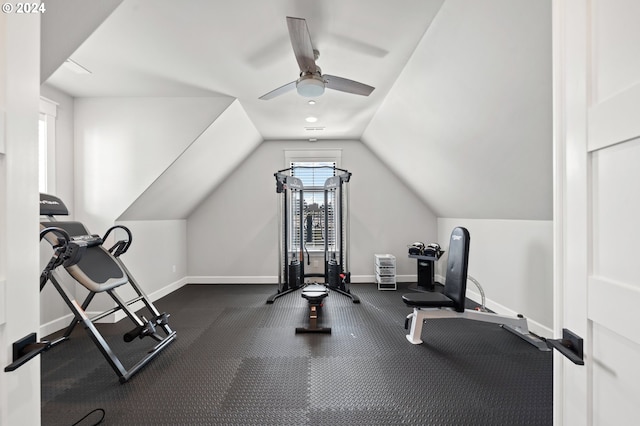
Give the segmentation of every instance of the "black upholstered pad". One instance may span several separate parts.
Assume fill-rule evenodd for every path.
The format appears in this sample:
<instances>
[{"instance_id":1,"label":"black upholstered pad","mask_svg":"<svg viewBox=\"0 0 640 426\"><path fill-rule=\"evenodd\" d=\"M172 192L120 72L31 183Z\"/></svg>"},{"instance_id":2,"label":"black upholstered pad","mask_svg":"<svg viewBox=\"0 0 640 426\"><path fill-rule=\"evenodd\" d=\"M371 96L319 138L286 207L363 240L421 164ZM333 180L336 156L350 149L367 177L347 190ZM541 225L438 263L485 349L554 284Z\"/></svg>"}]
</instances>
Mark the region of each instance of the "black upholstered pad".
<instances>
[{"instance_id":1,"label":"black upholstered pad","mask_svg":"<svg viewBox=\"0 0 640 426\"><path fill-rule=\"evenodd\" d=\"M444 289L444 294L454 301L456 310L460 312L464 311L468 270L468 263L470 243L470 235L467 229L462 227L457 227L452 230L450 240Z\"/></svg>"},{"instance_id":2,"label":"black upholstered pad","mask_svg":"<svg viewBox=\"0 0 640 426\"><path fill-rule=\"evenodd\" d=\"M406 294L402 296L403 301L408 305L414 307L450 307L459 312L463 312L465 308L466 289L466 285L468 270L468 265L470 238L468 230L462 227L455 227L451 234L448 254L446 275L444 289L443 293L418 293Z\"/></svg>"},{"instance_id":3,"label":"black upholstered pad","mask_svg":"<svg viewBox=\"0 0 640 426\"><path fill-rule=\"evenodd\" d=\"M430 292L428 293L410 293L402 295L402 299L405 304L411 307L455 307L455 302L443 294L438 292Z\"/></svg>"},{"instance_id":4,"label":"black upholstered pad","mask_svg":"<svg viewBox=\"0 0 640 426\"><path fill-rule=\"evenodd\" d=\"M87 249L78 263L70 266L66 268L70 275L89 290L95 292L101 292L112 289L128 282L128 278L125 273L112 256L101 244L100 246L87 247ZM70 221L66 222L58 221L60 222L41 222L41 229L51 226L53 226L63 229L72 237L90 235L89 231L86 229L82 223ZM57 244L57 237L52 232L44 237L52 244Z\"/></svg>"},{"instance_id":5,"label":"black upholstered pad","mask_svg":"<svg viewBox=\"0 0 640 426\"><path fill-rule=\"evenodd\" d=\"M53 195L40 193L40 215L45 216L51 216L68 215L69 213L67 208L64 204L61 199Z\"/></svg>"}]
</instances>

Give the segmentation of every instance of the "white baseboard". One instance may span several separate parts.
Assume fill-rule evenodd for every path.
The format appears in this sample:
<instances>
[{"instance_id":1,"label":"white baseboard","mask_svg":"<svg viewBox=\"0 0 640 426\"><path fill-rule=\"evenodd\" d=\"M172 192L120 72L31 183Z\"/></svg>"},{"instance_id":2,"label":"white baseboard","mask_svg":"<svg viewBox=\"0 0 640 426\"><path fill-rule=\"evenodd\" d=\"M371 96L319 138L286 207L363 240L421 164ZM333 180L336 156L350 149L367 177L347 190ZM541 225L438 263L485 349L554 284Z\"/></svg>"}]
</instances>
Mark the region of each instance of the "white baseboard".
<instances>
[{"instance_id":1,"label":"white baseboard","mask_svg":"<svg viewBox=\"0 0 640 426\"><path fill-rule=\"evenodd\" d=\"M152 300L150 301L155 301L168 295L182 287L188 283L187 277L178 280L160 289L146 295Z\"/></svg>"},{"instance_id":2,"label":"white baseboard","mask_svg":"<svg viewBox=\"0 0 640 426\"><path fill-rule=\"evenodd\" d=\"M376 281L375 275L351 275L351 283L375 283ZM401 282L417 282L417 275L396 275L396 282L400 283Z\"/></svg>"},{"instance_id":3,"label":"white baseboard","mask_svg":"<svg viewBox=\"0 0 640 426\"><path fill-rule=\"evenodd\" d=\"M70 313L61 317L43 324L39 328L39 332L38 336L41 337L49 335L58 331L64 329L69 326L70 322L73 320L74 316Z\"/></svg>"},{"instance_id":4,"label":"white baseboard","mask_svg":"<svg viewBox=\"0 0 640 426\"><path fill-rule=\"evenodd\" d=\"M277 276L187 276L147 295L154 302L188 284L264 284L277 285ZM68 314L39 326L39 336L46 336L67 327L73 318L73 314ZM502 314L516 316L518 313L490 299L486 299L485 304L487 309ZM550 328L528 318L527 317L529 327L532 332L541 336L552 336L554 332ZM375 275L351 275L351 283L375 283ZM100 320L101 323L114 323L122 319L126 316L121 310ZM417 282L417 275L396 275L396 282ZM468 298L480 304L482 299L480 294L468 288L466 294ZM140 309L144 306L142 302L137 302L131 306L134 311ZM86 312L90 318L101 313L99 312ZM444 279L437 275L436 279Z\"/></svg>"},{"instance_id":5,"label":"white baseboard","mask_svg":"<svg viewBox=\"0 0 640 426\"><path fill-rule=\"evenodd\" d=\"M147 294L148 298L153 302L177 290L188 283L185 277L162 288L151 293ZM126 318L126 314L120 310L113 314L106 317L97 322L106 323L114 323ZM144 303L141 301L139 301L129 306L134 312L144 307Z\"/></svg>"},{"instance_id":6,"label":"white baseboard","mask_svg":"<svg viewBox=\"0 0 640 426\"><path fill-rule=\"evenodd\" d=\"M189 276L185 278L187 284L278 284L278 276Z\"/></svg>"},{"instance_id":7,"label":"white baseboard","mask_svg":"<svg viewBox=\"0 0 640 426\"><path fill-rule=\"evenodd\" d=\"M45 336L66 328L70 323L73 318L73 314L70 313L40 326L39 331L39 336ZM153 302L175 291L183 286L188 282L186 278L182 278L160 289L146 295ZM115 323L126 317L126 314L120 310L97 321L99 323ZM134 312L144 307L143 301L139 301L129 306ZM102 313L98 311L87 311L86 313L89 318L92 318Z\"/></svg>"},{"instance_id":8,"label":"white baseboard","mask_svg":"<svg viewBox=\"0 0 640 426\"><path fill-rule=\"evenodd\" d=\"M530 331L536 335L544 337L553 336L553 330L550 328L527 317L527 324ZM504 315L517 316L519 313L485 297L485 307L493 312ZM482 298L479 292L474 291L467 288L466 297L479 304L482 304Z\"/></svg>"},{"instance_id":9,"label":"white baseboard","mask_svg":"<svg viewBox=\"0 0 640 426\"><path fill-rule=\"evenodd\" d=\"M353 275L352 273L351 278L351 283L374 283L375 281L375 276L373 275Z\"/></svg>"},{"instance_id":10,"label":"white baseboard","mask_svg":"<svg viewBox=\"0 0 640 426\"><path fill-rule=\"evenodd\" d=\"M189 276L185 278L187 284L270 284L277 285L278 281L278 276ZM375 283L375 275L351 275L351 283ZM396 275L396 282L416 282L416 275Z\"/></svg>"}]
</instances>

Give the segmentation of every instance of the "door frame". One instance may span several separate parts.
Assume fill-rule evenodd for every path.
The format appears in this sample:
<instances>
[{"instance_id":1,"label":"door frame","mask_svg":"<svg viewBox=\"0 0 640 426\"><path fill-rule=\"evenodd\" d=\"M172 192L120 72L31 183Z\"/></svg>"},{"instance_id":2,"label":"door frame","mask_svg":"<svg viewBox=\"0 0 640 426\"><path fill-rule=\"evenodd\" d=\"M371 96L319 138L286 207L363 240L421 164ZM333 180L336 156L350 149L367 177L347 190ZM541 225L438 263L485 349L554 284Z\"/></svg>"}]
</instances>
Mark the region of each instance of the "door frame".
<instances>
[{"instance_id":1,"label":"door frame","mask_svg":"<svg viewBox=\"0 0 640 426\"><path fill-rule=\"evenodd\" d=\"M587 282L589 267L589 187L589 167L587 145L587 116L588 38L589 0L553 0L552 4L553 158L554 186L553 190L554 262L554 338L562 338L562 329L567 328L584 339L585 367L575 365L558 352L554 350L554 425L568 424L587 425L592 423L589 413L591 397L591 389L589 380L591 343L587 317Z\"/></svg>"}]
</instances>

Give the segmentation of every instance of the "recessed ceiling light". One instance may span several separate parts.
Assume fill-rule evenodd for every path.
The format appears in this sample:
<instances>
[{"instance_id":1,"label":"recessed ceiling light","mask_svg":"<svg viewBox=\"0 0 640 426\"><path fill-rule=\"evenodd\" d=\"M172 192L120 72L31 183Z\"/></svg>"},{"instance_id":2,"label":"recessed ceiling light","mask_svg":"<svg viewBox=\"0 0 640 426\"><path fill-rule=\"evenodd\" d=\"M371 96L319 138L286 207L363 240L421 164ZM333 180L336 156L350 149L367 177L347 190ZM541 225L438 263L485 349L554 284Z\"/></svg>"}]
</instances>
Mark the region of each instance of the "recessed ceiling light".
<instances>
[{"instance_id":1,"label":"recessed ceiling light","mask_svg":"<svg viewBox=\"0 0 640 426\"><path fill-rule=\"evenodd\" d=\"M314 100L309 100L308 103L310 105L315 105L316 103L316 101Z\"/></svg>"},{"instance_id":2,"label":"recessed ceiling light","mask_svg":"<svg viewBox=\"0 0 640 426\"><path fill-rule=\"evenodd\" d=\"M311 116L309 116L305 118L305 122L306 121L310 123L313 123L317 121L318 120L317 117Z\"/></svg>"}]
</instances>

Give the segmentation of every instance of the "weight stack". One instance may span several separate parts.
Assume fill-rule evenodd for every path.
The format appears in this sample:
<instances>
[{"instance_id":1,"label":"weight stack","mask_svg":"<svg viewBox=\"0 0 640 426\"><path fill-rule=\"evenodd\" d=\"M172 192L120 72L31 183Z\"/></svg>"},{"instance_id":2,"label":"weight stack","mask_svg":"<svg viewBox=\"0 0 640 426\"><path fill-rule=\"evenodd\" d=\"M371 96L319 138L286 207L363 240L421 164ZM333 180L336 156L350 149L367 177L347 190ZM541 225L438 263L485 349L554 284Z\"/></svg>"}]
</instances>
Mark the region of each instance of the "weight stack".
<instances>
[{"instance_id":1,"label":"weight stack","mask_svg":"<svg viewBox=\"0 0 640 426\"><path fill-rule=\"evenodd\" d=\"M289 289L294 289L298 288L302 285L303 281L302 276L301 264L299 260L294 260L289 264L288 271L287 284Z\"/></svg>"},{"instance_id":2,"label":"weight stack","mask_svg":"<svg viewBox=\"0 0 640 426\"><path fill-rule=\"evenodd\" d=\"M335 259L330 259L327 263L328 279L328 283L329 287L344 289L341 288L341 282L339 274L340 274L340 267Z\"/></svg>"}]
</instances>

